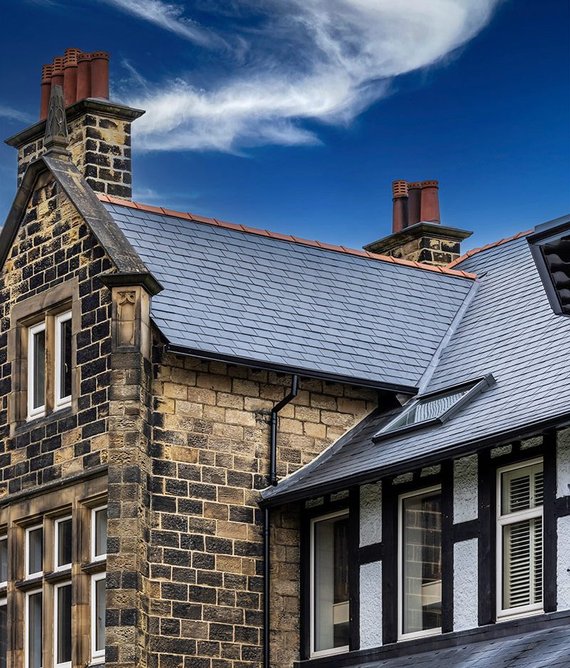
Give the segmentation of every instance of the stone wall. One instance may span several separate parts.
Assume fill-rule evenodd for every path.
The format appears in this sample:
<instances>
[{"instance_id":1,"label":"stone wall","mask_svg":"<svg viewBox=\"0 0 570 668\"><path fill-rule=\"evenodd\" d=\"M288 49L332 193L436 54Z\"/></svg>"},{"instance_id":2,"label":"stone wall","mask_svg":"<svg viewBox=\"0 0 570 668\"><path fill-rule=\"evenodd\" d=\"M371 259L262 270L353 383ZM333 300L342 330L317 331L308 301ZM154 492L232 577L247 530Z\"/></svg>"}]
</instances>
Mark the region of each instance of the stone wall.
<instances>
[{"instance_id":1,"label":"stone wall","mask_svg":"<svg viewBox=\"0 0 570 668\"><path fill-rule=\"evenodd\" d=\"M262 535L261 514L258 507L259 491L267 485L269 442L268 420L271 408L288 393L292 377L167 354L155 365L155 409L152 448L150 563L150 646L152 666L181 666L185 656L190 656L183 665L195 668L258 668L262 658ZM302 377L298 397L280 412L278 447L278 476L286 476L310 461L375 406L375 392ZM290 666L299 649L299 518L292 508L274 514L271 531L273 579L272 594L272 650L274 666Z\"/></svg>"},{"instance_id":2,"label":"stone wall","mask_svg":"<svg viewBox=\"0 0 570 668\"><path fill-rule=\"evenodd\" d=\"M0 275L0 498L105 464L107 460L107 426L111 344L110 329L110 293L96 280L100 273L111 269L111 265L76 210L51 180L41 184L33 194L24 215L24 221L17 235ZM16 347L19 327L15 314L19 309L28 318L33 315L35 306L44 308L58 292L74 285L68 294L73 306L77 368L74 380L74 406L49 413L44 417L26 421L16 398L25 392L25 377L18 379L18 362L22 352L8 349Z\"/></svg>"},{"instance_id":3,"label":"stone wall","mask_svg":"<svg viewBox=\"0 0 570 668\"><path fill-rule=\"evenodd\" d=\"M73 161L94 191L118 197L130 199L132 195L131 122L118 118L114 118L92 111L72 118L68 123L69 145ZM43 135L30 140L18 147L18 186L21 181L29 164L43 154Z\"/></svg>"}]
</instances>

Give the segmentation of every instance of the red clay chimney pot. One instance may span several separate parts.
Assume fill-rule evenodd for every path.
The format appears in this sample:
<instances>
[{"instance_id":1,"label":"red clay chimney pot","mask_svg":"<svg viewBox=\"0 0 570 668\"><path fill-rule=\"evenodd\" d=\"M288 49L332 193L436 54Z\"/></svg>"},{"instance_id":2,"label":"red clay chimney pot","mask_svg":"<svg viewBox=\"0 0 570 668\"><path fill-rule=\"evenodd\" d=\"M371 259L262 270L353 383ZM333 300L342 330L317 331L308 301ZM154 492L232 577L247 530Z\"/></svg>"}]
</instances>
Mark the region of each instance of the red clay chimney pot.
<instances>
[{"instance_id":1,"label":"red clay chimney pot","mask_svg":"<svg viewBox=\"0 0 570 668\"><path fill-rule=\"evenodd\" d=\"M91 53L91 97L107 99L109 98L109 54L105 52L100 51Z\"/></svg>"},{"instance_id":2,"label":"red clay chimney pot","mask_svg":"<svg viewBox=\"0 0 570 668\"><path fill-rule=\"evenodd\" d=\"M53 68L51 64L47 64L42 67L41 91L40 114L40 120L47 118L51 88L51 77Z\"/></svg>"},{"instance_id":3,"label":"red clay chimney pot","mask_svg":"<svg viewBox=\"0 0 570 668\"><path fill-rule=\"evenodd\" d=\"M392 182L393 206L393 233L401 232L407 225L408 211L408 183L404 180L396 180Z\"/></svg>"},{"instance_id":4,"label":"red clay chimney pot","mask_svg":"<svg viewBox=\"0 0 570 668\"><path fill-rule=\"evenodd\" d=\"M410 182L408 185L408 219L405 227L412 226L420 221L421 201L421 182Z\"/></svg>"},{"instance_id":5,"label":"red clay chimney pot","mask_svg":"<svg viewBox=\"0 0 570 668\"><path fill-rule=\"evenodd\" d=\"M438 181L433 180L431 181L423 181L421 184L421 221L436 223L440 223L440 215L438 191Z\"/></svg>"},{"instance_id":6,"label":"red clay chimney pot","mask_svg":"<svg viewBox=\"0 0 570 668\"><path fill-rule=\"evenodd\" d=\"M77 75L77 57L81 50L74 48L69 48L65 50L64 61L64 84L63 88L64 94L64 101L66 107L72 104L76 101Z\"/></svg>"},{"instance_id":7,"label":"red clay chimney pot","mask_svg":"<svg viewBox=\"0 0 570 668\"><path fill-rule=\"evenodd\" d=\"M78 57L77 86L76 97L77 101L91 97L91 53L79 53Z\"/></svg>"}]
</instances>

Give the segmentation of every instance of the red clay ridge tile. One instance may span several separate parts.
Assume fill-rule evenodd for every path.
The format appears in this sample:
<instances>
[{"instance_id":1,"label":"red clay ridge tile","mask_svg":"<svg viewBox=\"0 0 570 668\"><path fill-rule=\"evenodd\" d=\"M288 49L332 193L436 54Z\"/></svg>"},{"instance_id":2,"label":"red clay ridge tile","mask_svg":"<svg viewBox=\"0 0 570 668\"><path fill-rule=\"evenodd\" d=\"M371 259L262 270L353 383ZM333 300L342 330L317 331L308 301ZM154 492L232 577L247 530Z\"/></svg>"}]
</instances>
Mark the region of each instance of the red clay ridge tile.
<instances>
[{"instance_id":1,"label":"red clay ridge tile","mask_svg":"<svg viewBox=\"0 0 570 668\"><path fill-rule=\"evenodd\" d=\"M471 250L467 252L451 262L448 266L448 268L452 269L465 260L474 255L489 249L494 248L514 240L527 236L535 230L528 230L519 232L509 237L503 238L499 240Z\"/></svg>"},{"instance_id":2,"label":"red clay ridge tile","mask_svg":"<svg viewBox=\"0 0 570 668\"><path fill-rule=\"evenodd\" d=\"M157 207L98 193L98 197L101 201L150 212L224 228L249 234L253 234L331 251L367 258L372 260L386 262L445 274L463 278L476 279L476 274L451 268L457 263L469 255L479 251L474 250L445 267L435 266L374 253L358 249L353 249L320 241L310 240L257 228L253 228L187 212L179 212L167 208ZM524 232L517 236L522 236L530 232Z\"/></svg>"}]
</instances>

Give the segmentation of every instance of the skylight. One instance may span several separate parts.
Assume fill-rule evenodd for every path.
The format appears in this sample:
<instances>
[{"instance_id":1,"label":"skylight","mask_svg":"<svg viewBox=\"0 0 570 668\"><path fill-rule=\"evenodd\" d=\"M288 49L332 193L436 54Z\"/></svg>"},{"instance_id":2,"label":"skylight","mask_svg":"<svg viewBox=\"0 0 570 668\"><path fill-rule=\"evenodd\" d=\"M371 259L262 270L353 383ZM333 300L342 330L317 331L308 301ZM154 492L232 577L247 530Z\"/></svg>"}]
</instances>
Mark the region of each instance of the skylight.
<instances>
[{"instance_id":1,"label":"skylight","mask_svg":"<svg viewBox=\"0 0 570 668\"><path fill-rule=\"evenodd\" d=\"M387 424L375 435L374 440L379 440L388 436L395 432L405 431L447 421L466 403L471 400L484 389L494 383L494 379L491 374L481 379L469 383L465 383L446 390L422 395L415 398L407 405L399 415Z\"/></svg>"}]
</instances>

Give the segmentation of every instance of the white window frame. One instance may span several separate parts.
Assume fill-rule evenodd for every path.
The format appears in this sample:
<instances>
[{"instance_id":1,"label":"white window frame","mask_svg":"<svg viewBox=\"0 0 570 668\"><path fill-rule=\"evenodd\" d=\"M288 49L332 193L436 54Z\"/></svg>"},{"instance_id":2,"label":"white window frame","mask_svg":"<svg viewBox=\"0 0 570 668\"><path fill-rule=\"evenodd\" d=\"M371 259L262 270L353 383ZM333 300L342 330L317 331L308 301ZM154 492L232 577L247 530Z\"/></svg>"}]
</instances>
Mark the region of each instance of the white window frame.
<instances>
[{"instance_id":1,"label":"white window frame","mask_svg":"<svg viewBox=\"0 0 570 668\"><path fill-rule=\"evenodd\" d=\"M96 524L95 517L97 512L107 509L109 505L105 504L92 508L91 513L91 540L90 551L91 561L94 562L105 561L107 557L107 553L99 555L95 555L96 545Z\"/></svg>"},{"instance_id":2,"label":"white window frame","mask_svg":"<svg viewBox=\"0 0 570 668\"><path fill-rule=\"evenodd\" d=\"M72 311L67 311L60 314L55 317L55 353L54 357L55 361L54 368L55 378L54 389L55 387L54 410L58 410L71 405L72 397L71 393L65 397L60 397L61 389L61 368L62 364L61 349L61 327L62 323L72 320Z\"/></svg>"},{"instance_id":3,"label":"white window frame","mask_svg":"<svg viewBox=\"0 0 570 668\"><path fill-rule=\"evenodd\" d=\"M35 361L33 341L36 334L43 331L46 338L46 356L47 354L47 333L45 319L41 322L28 328L28 344L27 367L27 387L28 385L27 398L28 412L27 419L29 420L46 415L46 411L45 394L46 390L44 387L44 403L42 406L34 407L33 404L34 393L33 389L34 385L34 373ZM45 377L45 368L44 375Z\"/></svg>"},{"instance_id":4,"label":"white window frame","mask_svg":"<svg viewBox=\"0 0 570 668\"><path fill-rule=\"evenodd\" d=\"M29 537L31 532L40 529L42 530L42 563L43 561L45 546L45 534L43 524L33 525L25 529L25 544L24 548L25 556L25 579L33 579L43 577L44 572L43 569L43 562L41 571L31 573L29 572L30 562L29 545Z\"/></svg>"},{"instance_id":5,"label":"white window frame","mask_svg":"<svg viewBox=\"0 0 570 668\"><path fill-rule=\"evenodd\" d=\"M7 535L3 535L1 536L0 537L0 543L5 542L6 544L6 550L8 550L8 539ZM7 587L7 580L3 581L0 581L0 589ZM7 555L8 557L8 552Z\"/></svg>"},{"instance_id":6,"label":"white window frame","mask_svg":"<svg viewBox=\"0 0 570 668\"><path fill-rule=\"evenodd\" d=\"M315 571L315 525L320 522L331 519L349 516L348 508L327 514L321 515L311 518L310 525L310 584L309 588L310 606L310 657L313 658L330 656L348 652L350 648L349 645L322 650L315 650L315 579L314 575Z\"/></svg>"},{"instance_id":7,"label":"white window frame","mask_svg":"<svg viewBox=\"0 0 570 668\"><path fill-rule=\"evenodd\" d=\"M543 458L538 458L503 467L497 470L496 483L496 580L496 608L497 620L501 621L538 614L544 612L544 592L542 602L513 608L502 608L504 579L503 564L503 528L514 523L537 518L542 518L543 548L544 553L544 518L543 505L527 510L513 512L503 516L501 512L502 500L502 475L508 472L541 464L544 465ZM544 560L543 562L543 582L544 580Z\"/></svg>"},{"instance_id":8,"label":"white window frame","mask_svg":"<svg viewBox=\"0 0 570 668\"><path fill-rule=\"evenodd\" d=\"M29 609L31 596L38 594L42 594L42 627L41 631L42 643L43 645L43 626L44 616L43 612L44 600L45 597L42 588L31 590L25 593L24 628L24 646L25 668L30 668L29 643ZM43 665L43 655L42 657L42 667Z\"/></svg>"},{"instance_id":9,"label":"white window frame","mask_svg":"<svg viewBox=\"0 0 570 668\"><path fill-rule=\"evenodd\" d=\"M92 663L103 663L105 660L105 648L99 651L96 647L96 630L97 626L96 607L96 583L106 579L106 572L91 575L91 598L90 602L91 634L91 640L90 644L91 648L91 659Z\"/></svg>"},{"instance_id":10,"label":"white window frame","mask_svg":"<svg viewBox=\"0 0 570 668\"><path fill-rule=\"evenodd\" d=\"M67 662L57 663L58 637L59 620L58 613L59 612L58 605L58 590L67 586L71 586L73 591L72 581L70 580L55 584L54 586L53 597L53 611L54 615L53 622L53 662L54 668L72 668L72 661ZM72 607L71 619L73 624L73 609ZM73 632L71 638L73 643Z\"/></svg>"},{"instance_id":11,"label":"white window frame","mask_svg":"<svg viewBox=\"0 0 570 668\"><path fill-rule=\"evenodd\" d=\"M441 627L406 633L403 632L404 597L403 594L403 560L404 556L403 535L403 502L407 499L418 496L426 496L436 492L442 493L442 489L441 484L402 494L398 498L398 562L397 575L398 579L397 596L398 602L397 609L398 621L397 628L398 640L411 640L428 636L441 635L442 631Z\"/></svg>"},{"instance_id":12,"label":"white window frame","mask_svg":"<svg viewBox=\"0 0 570 668\"><path fill-rule=\"evenodd\" d=\"M7 597L5 596L1 597L0 598L0 608L5 607L6 607L6 615L7 613Z\"/></svg>"},{"instance_id":13,"label":"white window frame","mask_svg":"<svg viewBox=\"0 0 570 668\"><path fill-rule=\"evenodd\" d=\"M71 560L69 563L62 565L58 565L59 539L59 525L66 521L71 521L73 527L73 520L71 515L62 517L56 519L54 523L54 561L53 563L54 567L54 571L62 571L70 569L72 565L73 561L73 554Z\"/></svg>"}]
</instances>

